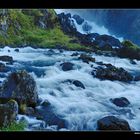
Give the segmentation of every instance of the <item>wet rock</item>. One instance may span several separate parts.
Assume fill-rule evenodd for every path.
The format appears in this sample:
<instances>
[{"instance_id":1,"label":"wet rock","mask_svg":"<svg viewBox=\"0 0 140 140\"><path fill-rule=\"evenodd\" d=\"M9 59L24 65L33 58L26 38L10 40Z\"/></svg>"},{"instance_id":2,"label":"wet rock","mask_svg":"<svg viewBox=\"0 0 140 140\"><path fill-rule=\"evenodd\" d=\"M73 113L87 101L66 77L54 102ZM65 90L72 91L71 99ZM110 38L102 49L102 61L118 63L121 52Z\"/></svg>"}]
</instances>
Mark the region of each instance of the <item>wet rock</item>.
<instances>
[{"instance_id":1,"label":"wet rock","mask_svg":"<svg viewBox=\"0 0 140 140\"><path fill-rule=\"evenodd\" d=\"M11 100L9 101L5 104L0 104L0 127L6 127L6 126L11 124L11 123L15 121L18 113L18 105L16 101L15 100Z\"/></svg>"},{"instance_id":2,"label":"wet rock","mask_svg":"<svg viewBox=\"0 0 140 140\"><path fill-rule=\"evenodd\" d=\"M129 125L127 121L122 119L120 119L114 116L107 116L97 121L97 124L98 130L131 130Z\"/></svg>"},{"instance_id":3,"label":"wet rock","mask_svg":"<svg viewBox=\"0 0 140 140\"><path fill-rule=\"evenodd\" d=\"M48 55L52 55L55 54L55 51L51 49L50 48L47 52Z\"/></svg>"},{"instance_id":4,"label":"wet rock","mask_svg":"<svg viewBox=\"0 0 140 140\"><path fill-rule=\"evenodd\" d=\"M128 82L133 80L133 76L127 72L127 71L122 68L117 68L114 66L110 64L106 64L106 68L102 67L103 66L97 67L98 68L94 71L92 71L92 75L98 78L103 80L107 79L108 80L113 80L111 81L116 80L127 82Z\"/></svg>"},{"instance_id":5,"label":"wet rock","mask_svg":"<svg viewBox=\"0 0 140 140\"><path fill-rule=\"evenodd\" d=\"M16 49L13 51L18 52L19 52L19 49Z\"/></svg>"},{"instance_id":6,"label":"wet rock","mask_svg":"<svg viewBox=\"0 0 140 140\"><path fill-rule=\"evenodd\" d=\"M55 113L56 112L51 105L47 105L49 106L45 106L41 107L40 105L40 107L35 109L35 115L37 118L42 120L46 122L47 125L57 125L59 130L61 128L66 128L66 123L64 119L60 116Z\"/></svg>"},{"instance_id":7,"label":"wet rock","mask_svg":"<svg viewBox=\"0 0 140 140\"><path fill-rule=\"evenodd\" d=\"M0 64L0 72L4 72L6 69L6 68L5 64L1 63Z\"/></svg>"},{"instance_id":8,"label":"wet rock","mask_svg":"<svg viewBox=\"0 0 140 140\"><path fill-rule=\"evenodd\" d=\"M62 70L65 71L73 70L73 68L74 64L69 62L65 62L59 65L62 66Z\"/></svg>"},{"instance_id":9,"label":"wet rock","mask_svg":"<svg viewBox=\"0 0 140 140\"><path fill-rule=\"evenodd\" d=\"M80 87L84 89L85 89L85 87L83 83L78 80L68 79L65 81L63 82L70 82L68 83L73 84L77 87Z\"/></svg>"},{"instance_id":10,"label":"wet rock","mask_svg":"<svg viewBox=\"0 0 140 140\"><path fill-rule=\"evenodd\" d=\"M85 20L78 15L73 15L72 17L76 20L77 24L81 25L84 21Z\"/></svg>"},{"instance_id":11,"label":"wet rock","mask_svg":"<svg viewBox=\"0 0 140 140\"><path fill-rule=\"evenodd\" d=\"M72 56L78 56L79 54L80 53L76 52L71 55Z\"/></svg>"},{"instance_id":12,"label":"wet rock","mask_svg":"<svg viewBox=\"0 0 140 140\"><path fill-rule=\"evenodd\" d=\"M87 63L91 62L95 62L95 58L93 58L90 56L85 54L81 54L79 58L80 59L84 62Z\"/></svg>"},{"instance_id":13,"label":"wet rock","mask_svg":"<svg viewBox=\"0 0 140 140\"><path fill-rule=\"evenodd\" d=\"M136 60L132 60L131 58L130 63L135 65L138 64L134 61Z\"/></svg>"},{"instance_id":14,"label":"wet rock","mask_svg":"<svg viewBox=\"0 0 140 140\"><path fill-rule=\"evenodd\" d=\"M127 107L130 103L127 98L123 97L118 98L111 99L109 100L117 106L122 107Z\"/></svg>"},{"instance_id":15,"label":"wet rock","mask_svg":"<svg viewBox=\"0 0 140 140\"><path fill-rule=\"evenodd\" d=\"M138 75L134 77L134 81L139 81L140 79L140 75Z\"/></svg>"},{"instance_id":16,"label":"wet rock","mask_svg":"<svg viewBox=\"0 0 140 140\"><path fill-rule=\"evenodd\" d=\"M87 23L89 22L84 22L84 24L82 26L83 31L87 32L85 33L90 33L91 29L92 31L92 26Z\"/></svg>"},{"instance_id":17,"label":"wet rock","mask_svg":"<svg viewBox=\"0 0 140 140\"><path fill-rule=\"evenodd\" d=\"M10 52L10 50L7 51Z\"/></svg>"},{"instance_id":18,"label":"wet rock","mask_svg":"<svg viewBox=\"0 0 140 140\"><path fill-rule=\"evenodd\" d=\"M22 70L20 71L14 72L9 75L7 79L3 82L3 84L1 88L0 95L0 99L4 99L3 98L7 99L11 99L11 98L16 100L19 104L20 105L24 105L32 107L36 106L38 98L37 90L36 87L36 83L32 76L27 73L26 71Z\"/></svg>"},{"instance_id":19,"label":"wet rock","mask_svg":"<svg viewBox=\"0 0 140 140\"><path fill-rule=\"evenodd\" d=\"M11 63L13 62L13 58L10 56L3 55L5 56L0 56L0 61L3 61Z\"/></svg>"},{"instance_id":20,"label":"wet rock","mask_svg":"<svg viewBox=\"0 0 140 140\"><path fill-rule=\"evenodd\" d=\"M50 102L47 100L46 100L41 103L42 104L40 105L45 107L50 105Z\"/></svg>"},{"instance_id":21,"label":"wet rock","mask_svg":"<svg viewBox=\"0 0 140 140\"><path fill-rule=\"evenodd\" d=\"M114 37L109 35L100 35L95 38L95 39L99 47L103 47L107 45L108 45L120 48L122 47L122 45L120 41Z\"/></svg>"},{"instance_id":22,"label":"wet rock","mask_svg":"<svg viewBox=\"0 0 140 140\"><path fill-rule=\"evenodd\" d=\"M27 107L25 113L24 114L28 116L34 116L35 112L34 108L30 107Z\"/></svg>"}]
</instances>

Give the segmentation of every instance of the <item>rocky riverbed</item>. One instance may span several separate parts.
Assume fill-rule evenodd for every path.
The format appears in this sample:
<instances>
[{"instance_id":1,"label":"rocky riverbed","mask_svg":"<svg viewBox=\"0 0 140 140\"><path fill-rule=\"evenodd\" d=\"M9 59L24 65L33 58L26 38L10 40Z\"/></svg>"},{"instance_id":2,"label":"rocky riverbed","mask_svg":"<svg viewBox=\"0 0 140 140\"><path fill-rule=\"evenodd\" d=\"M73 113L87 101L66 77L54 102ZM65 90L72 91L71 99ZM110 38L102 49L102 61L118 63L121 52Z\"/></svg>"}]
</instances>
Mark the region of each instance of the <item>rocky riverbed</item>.
<instances>
[{"instance_id":1,"label":"rocky riverbed","mask_svg":"<svg viewBox=\"0 0 140 140\"><path fill-rule=\"evenodd\" d=\"M140 130L139 120L140 116L140 98L139 94L140 80L140 61L136 60L131 60L114 56L99 55L94 53L89 53L74 51L69 51L54 49L34 49L30 47L20 48L15 49L8 47L0 48L0 82L1 86L0 93L0 111L5 112L5 108L9 108L7 114L12 111L14 115L10 119L18 121L24 120L28 124L25 130L34 131L34 130L49 131L66 131L89 130L93 131L100 130ZM0 125L5 125L5 114L1 114L1 120ZM13 104L10 107L9 104Z\"/></svg>"}]
</instances>

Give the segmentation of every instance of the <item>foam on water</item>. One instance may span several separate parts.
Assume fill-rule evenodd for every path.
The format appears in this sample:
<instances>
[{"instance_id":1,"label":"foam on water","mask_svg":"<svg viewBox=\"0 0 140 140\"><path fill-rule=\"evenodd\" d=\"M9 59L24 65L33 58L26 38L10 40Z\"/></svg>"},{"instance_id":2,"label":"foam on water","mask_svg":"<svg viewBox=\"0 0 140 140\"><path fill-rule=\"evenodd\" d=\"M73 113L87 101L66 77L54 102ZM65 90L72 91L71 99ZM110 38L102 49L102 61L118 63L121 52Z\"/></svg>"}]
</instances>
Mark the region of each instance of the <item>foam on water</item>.
<instances>
[{"instance_id":1,"label":"foam on water","mask_svg":"<svg viewBox=\"0 0 140 140\"><path fill-rule=\"evenodd\" d=\"M107 115L113 115L124 119L128 121L133 130L140 130L140 95L139 97L140 82L125 83L118 81L100 80L94 77L90 74L92 70L91 65L96 66L98 65L94 63L87 64L79 60L75 57L71 57L72 51L65 51L62 53L51 55L44 55L44 53L47 54L48 49L39 49L39 50L28 47L29 48L23 48L19 49L19 52L16 52L11 48L6 48L0 50L0 55L8 55L12 56L16 62L13 66L18 67L21 61L32 61L31 66L35 62L48 61L53 59L56 62L52 65L38 65L33 67L39 68L43 68L45 71L45 76L38 77L34 72L29 73L34 77L37 84L38 91L39 97L46 99L51 103L55 110L56 114L60 115L67 121L68 127L67 129L72 130L96 130L96 125L97 120ZM122 67L127 70L131 72L132 71L136 71L140 72L140 61L136 61L136 65L131 64L128 59L123 59L116 57L111 57L95 55L93 52L92 56L95 57L96 61L101 61L105 63L110 63L118 67ZM131 105L125 108L121 108L116 106L110 102L110 98L116 98L118 97L126 97L130 101ZM67 61L75 64L75 69L70 71L62 71L60 64ZM73 79L81 81L84 85L86 89L83 89L67 82L63 82L68 79ZM54 52L59 52L58 50L54 50ZM9 49L10 52L6 51Z\"/></svg>"}]
</instances>

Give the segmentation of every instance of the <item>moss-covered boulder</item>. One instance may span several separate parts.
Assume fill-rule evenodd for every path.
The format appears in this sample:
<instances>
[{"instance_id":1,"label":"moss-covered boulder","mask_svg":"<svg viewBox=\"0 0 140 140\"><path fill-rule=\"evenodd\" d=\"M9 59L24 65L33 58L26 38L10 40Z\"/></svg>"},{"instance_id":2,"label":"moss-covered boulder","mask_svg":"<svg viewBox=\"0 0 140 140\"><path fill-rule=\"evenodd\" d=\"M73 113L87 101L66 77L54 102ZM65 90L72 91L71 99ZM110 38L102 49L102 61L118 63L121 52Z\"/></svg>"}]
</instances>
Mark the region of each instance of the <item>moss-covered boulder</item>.
<instances>
[{"instance_id":1,"label":"moss-covered boulder","mask_svg":"<svg viewBox=\"0 0 140 140\"><path fill-rule=\"evenodd\" d=\"M37 103L38 99L38 96L36 87L36 83L32 76L28 74L25 70L21 70L21 71L14 72L9 75L8 77L4 82L1 88L0 95L0 100L5 99L15 99L18 103L21 109L22 107L23 109L27 106L35 107Z\"/></svg>"},{"instance_id":2,"label":"moss-covered boulder","mask_svg":"<svg viewBox=\"0 0 140 140\"><path fill-rule=\"evenodd\" d=\"M97 129L100 130L128 130L126 131L130 130L131 130L131 129L128 122L126 120L120 119L114 116L107 116L103 118L98 120L97 123Z\"/></svg>"},{"instance_id":3,"label":"moss-covered boulder","mask_svg":"<svg viewBox=\"0 0 140 140\"><path fill-rule=\"evenodd\" d=\"M5 127L9 125L15 121L18 113L18 105L16 101L15 100L11 100L9 101L5 104L0 104L0 127Z\"/></svg>"},{"instance_id":4,"label":"moss-covered boulder","mask_svg":"<svg viewBox=\"0 0 140 140\"><path fill-rule=\"evenodd\" d=\"M136 45L131 42L132 41L126 40L122 42L123 47L118 50L118 56L124 58L136 59L140 60L140 48Z\"/></svg>"}]
</instances>

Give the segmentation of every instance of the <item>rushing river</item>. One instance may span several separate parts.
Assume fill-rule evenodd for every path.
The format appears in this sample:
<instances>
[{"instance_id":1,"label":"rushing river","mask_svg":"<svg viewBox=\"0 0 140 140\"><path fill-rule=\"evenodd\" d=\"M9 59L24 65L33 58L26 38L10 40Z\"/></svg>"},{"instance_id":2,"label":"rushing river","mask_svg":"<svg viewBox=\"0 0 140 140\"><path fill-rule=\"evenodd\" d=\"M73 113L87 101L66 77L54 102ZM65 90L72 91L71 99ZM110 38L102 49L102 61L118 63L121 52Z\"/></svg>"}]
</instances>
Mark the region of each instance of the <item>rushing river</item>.
<instances>
[{"instance_id":1,"label":"rushing river","mask_svg":"<svg viewBox=\"0 0 140 140\"><path fill-rule=\"evenodd\" d=\"M104 116L111 115L127 120L130 125L132 130L140 130L140 81L128 83L118 81L102 80L95 78L91 75L92 68L99 66L96 64L91 62L88 64L81 61L83 60L78 60L78 56L70 56L74 51L65 51L61 52L58 50L49 51L49 49L34 49L30 47L22 48L19 49L19 52L15 52L13 48L5 47L4 49L0 49L0 55L5 55L12 56L15 62L11 66L13 71L20 69L26 69L34 78L37 84L38 93L40 98L48 100L54 108L56 114L62 116L67 122L67 129L60 129L63 130L96 130L96 125L97 120L104 117ZM93 53L92 55L97 61L101 61L105 63L110 63L118 67L122 67L129 72L133 74L140 73L140 61L136 61L136 65L131 64L128 59L123 59L116 57L99 56ZM110 102L110 98L116 98L119 97L126 97L130 101L131 105L128 107L123 108L115 106L114 104ZM74 70L67 71L63 71L59 65L63 62L71 62L75 64ZM73 79L81 81L85 85L85 90L72 84L63 82L68 79ZM28 121L35 122L35 118L26 117ZM5 79L1 77L1 81ZM21 117L21 115L18 116Z\"/></svg>"}]
</instances>

